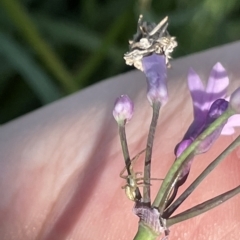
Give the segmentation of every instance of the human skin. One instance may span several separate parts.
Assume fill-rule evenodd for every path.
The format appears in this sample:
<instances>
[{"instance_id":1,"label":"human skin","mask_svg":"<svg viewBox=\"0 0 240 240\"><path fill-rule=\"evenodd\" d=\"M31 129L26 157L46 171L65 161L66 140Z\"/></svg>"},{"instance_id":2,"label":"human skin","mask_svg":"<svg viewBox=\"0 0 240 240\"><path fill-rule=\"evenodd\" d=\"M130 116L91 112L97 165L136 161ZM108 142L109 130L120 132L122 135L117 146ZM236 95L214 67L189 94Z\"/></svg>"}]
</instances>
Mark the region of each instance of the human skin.
<instances>
[{"instance_id":1,"label":"human skin","mask_svg":"<svg viewBox=\"0 0 240 240\"><path fill-rule=\"evenodd\" d=\"M100 83L56 102L0 127L0 240L30 240L34 239L55 240L65 239L70 240L116 239L121 240L132 239L137 231L138 219L132 212L134 203L128 199L121 187L126 184L125 180L120 178L119 174L124 165L117 129L117 125L112 115L112 111L115 99L122 94L128 94L135 103L135 110L133 118L126 126L127 136L131 158L145 148L147 134L151 117L151 109L146 98L146 82L143 73L137 71L133 71ZM180 141L192 120L192 105L186 79L189 67L193 67L198 74L206 81L212 67L219 60L227 70L230 80L230 92L240 85L240 43L235 43L201 53L172 61L172 68L168 70L169 101L161 110L154 145L152 163L153 167L152 172L153 177L164 178L174 159L173 151L176 144ZM240 239L240 212L239 208L240 196L236 196L213 210L194 218L170 227L170 239L203 240ZM177 211L178 213L235 187L239 185L240 179L240 150L235 150L211 173ZM195 159L187 182L180 188L180 192L188 186L213 159L238 135L238 131L234 135L220 138L208 153L199 156ZM151 187L153 200L161 182L153 181ZM134 169L138 170L142 169L143 161L143 155L134 165Z\"/></svg>"}]
</instances>

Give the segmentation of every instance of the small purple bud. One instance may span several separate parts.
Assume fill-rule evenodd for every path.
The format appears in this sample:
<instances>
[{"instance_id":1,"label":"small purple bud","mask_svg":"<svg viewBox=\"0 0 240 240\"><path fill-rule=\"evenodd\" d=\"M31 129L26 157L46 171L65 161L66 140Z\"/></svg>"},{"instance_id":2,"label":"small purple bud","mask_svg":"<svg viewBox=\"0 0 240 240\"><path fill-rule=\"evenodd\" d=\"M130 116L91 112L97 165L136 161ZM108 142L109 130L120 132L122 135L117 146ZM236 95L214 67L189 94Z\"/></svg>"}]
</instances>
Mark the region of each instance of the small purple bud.
<instances>
[{"instance_id":1,"label":"small purple bud","mask_svg":"<svg viewBox=\"0 0 240 240\"><path fill-rule=\"evenodd\" d=\"M176 146L174 151L177 158L181 155L188 146L190 146L193 141L194 140L188 139L184 140L183 140Z\"/></svg>"},{"instance_id":2,"label":"small purple bud","mask_svg":"<svg viewBox=\"0 0 240 240\"><path fill-rule=\"evenodd\" d=\"M240 87L238 88L231 94L230 101L230 105L231 107L235 112L236 113L240 114Z\"/></svg>"},{"instance_id":3,"label":"small purple bud","mask_svg":"<svg viewBox=\"0 0 240 240\"><path fill-rule=\"evenodd\" d=\"M175 147L174 152L177 159L184 151L185 150L192 144L193 140L191 139L185 139L187 140L183 140ZM179 177L178 182L178 187L182 185L186 180L190 170L193 158L192 156L192 159L186 164L184 166Z\"/></svg>"},{"instance_id":4,"label":"small purple bud","mask_svg":"<svg viewBox=\"0 0 240 240\"><path fill-rule=\"evenodd\" d=\"M113 111L113 115L116 121L120 124L124 124L128 122L132 118L134 106L132 100L126 95L121 95L121 96L117 98L115 103Z\"/></svg>"},{"instance_id":5,"label":"small purple bud","mask_svg":"<svg viewBox=\"0 0 240 240\"><path fill-rule=\"evenodd\" d=\"M219 117L227 110L229 103L229 102L224 99L217 99L217 100L213 102L208 112L207 117L206 124L208 125L215 121L218 117Z\"/></svg>"},{"instance_id":6,"label":"small purple bud","mask_svg":"<svg viewBox=\"0 0 240 240\"><path fill-rule=\"evenodd\" d=\"M164 55L159 55L154 53L150 55L149 56L143 57L142 61L143 71L145 73L147 80L148 88L147 97L151 104L153 104L153 102L157 101L161 102L162 105L166 104L166 103L168 99L168 95L166 81L167 74L166 73L167 69L166 64L166 60Z\"/></svg>"},{"instance_id":7,"label":"small purple bud","mask_svg":"<svg viewBox=\"0 0 240 240\"><path fill-rule=\"evenodd\" d=\"M227 110L229 103L224 99L217 99L217 100L213 102L209 110L206 121L206 126L203 128L205 129L219 117ZM227 121L224 123L215 130L202 141L196 150L195 154L199 154L207 152L219 137L223 128L227 122Z\"/></svg>"},{"instance_id":8,"label":"small purple bud","mask_svg":"<svg viewBox=\"0 0 240 240\"><path fill-rule=\"evenodd\" d=\"M221 132L223 128L226 123L220 126L209 135L200 143L195 151L195 154L201 154L207 152L212 146L214 144L221 134Z\"/></svg>"}]
</instances>

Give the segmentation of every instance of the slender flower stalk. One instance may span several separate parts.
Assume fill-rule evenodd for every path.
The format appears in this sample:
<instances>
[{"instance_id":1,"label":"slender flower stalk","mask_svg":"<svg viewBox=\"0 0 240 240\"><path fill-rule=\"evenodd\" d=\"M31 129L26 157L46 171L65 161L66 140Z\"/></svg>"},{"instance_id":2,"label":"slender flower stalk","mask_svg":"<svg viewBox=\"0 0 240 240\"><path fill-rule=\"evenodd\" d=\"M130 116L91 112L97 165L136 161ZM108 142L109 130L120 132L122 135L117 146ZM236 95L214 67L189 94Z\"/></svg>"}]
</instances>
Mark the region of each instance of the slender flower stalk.
<instances>
[{"instance_id":1,"label":"slender flower stalk","mask_svg":"<svg viewBox=\"0 0 240 240\"><path fill-rule=\"evenodd\" d=\"M133 171L133 169L130 156L129 153L126 135L125 129L125 125L123 125L119 124L119 135L121 144L127 172L127 176L126 181L127 179L127 185L125 185L125 192L127 197L131 200L135 201L140 201L142 198L140 191L135 181L135 174Z\"/></svg>"},{"instance_id":2,"label":"slender flower stalk","mask_svg":"<svg viewBox=\"0 0 240 240\"><path fill-rule=\"evenodd\" d=\"M152 120L150 126L150 128L147 141L146 152L145 159L144 172L144 176L145 184L143 190L143 202L149 204L150 207L151 201L150 187L151 171L151 163L152 155L153 143L156 130L157 122L161 105L159 101L155 101L152 106L153 112Z\"/></svg>"},{"instance_id":3,"label":"slender flower stalk","mask_svg":"<svg viewBox=\"0 0 240 240\"><path fill-rule=\"evenodd\" d=\"M134 106L132 100L126 95L122 95L116 100L113 111L113 115L118 124L119 134L121 144L127 172L128 176L127 179L128 183L125 188L126 194L130 199L135 199L139 201L142 197L138 187L134 185L133 191L131 191L131 181L134 174L132 168L131 160L130 158L127 141L125 129L125 125L130 121L133 115Z\"/></svg>"},{"instance_id":4,"label":"slender flower stalk","mask_svg":"<svg viewBox=\"0 0 240 240\"><path fill-rule=\"evenodd\" d=\"M213 208L218 206L236 195L240 193L240 186L237 186L237 187L233 189L207 201L183 212L167 220L167 226L170 226L177 223L181 222L199 215Z\"/></svg>"},{"instance_id":5,"label":"slender flower stalk","mask_svg":"<svg viewBox=\"0 0 240 240\"><path fill-rule=\"evenodd\" d=\"M125 124L130 121L133 115L134 106L132 100L126 95L120 95L122 96L118 97L115 103L113 111L113 115L118 124L119 132L120 139L123 153L124 158L127 170L128 175L130 175L130 172L129 167L131 164L128 147L125 129Z\"/></svg>"},{"instance_id":6,"label":"slender flower stalk","mask_svg":"<svg viewBox=\"0 0 240 240\"><path fill-rule=\"evenodd\" d=\"M181 172L185 164L187 164L188 156L199 146L201 142L211 134L220 126L231 116L235 113L231 109L227 109L224 113L207 128L203 133L199 135L196 139L176 160L170 169L166 176L154 201L152 206L155 207L159 208L161 214L162 212L163 214L166 205L167 203L167 196L169 196L169 193L174 185L174 181L176 184L176 180Z\"/></svg>"},{"instance_id":7,"label":"slender flower stalk","mask_svg":"<svg viewBox=\"0 0 240 240\"><path fill-rule=\"evenodd\" d=\"M197 178L178 198L170 207L166 209L163 215L164 218L169 218L173 213L183 202L196 188L205 178L209 174L223 161L225 157L231 153L234 149L240 145L240 136L238 136L219 156L212 162L207 166L207 167Z\"/></svg>"}]
</instances>

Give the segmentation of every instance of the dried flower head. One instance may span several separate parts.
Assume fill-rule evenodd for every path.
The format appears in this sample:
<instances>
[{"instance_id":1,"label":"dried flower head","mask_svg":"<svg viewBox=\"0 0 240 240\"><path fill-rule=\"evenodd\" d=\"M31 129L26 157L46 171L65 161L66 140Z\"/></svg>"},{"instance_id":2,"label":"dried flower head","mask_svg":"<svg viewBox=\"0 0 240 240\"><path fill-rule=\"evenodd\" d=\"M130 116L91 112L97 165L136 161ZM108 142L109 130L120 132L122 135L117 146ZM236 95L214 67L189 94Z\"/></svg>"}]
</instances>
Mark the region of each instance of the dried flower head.
<instances>
[{"instance_id":1,"label":"dried flower head","mask_svg":"<svg viewBox=\"0 0 240 240\"><path fill-rule=\"evenodd\" d=\"M139 70L143 71L142 62L142 58L149 55L153 53L165 55L166 64L169 66L169 60L171 57L170 55L175 47L177 46L177 42L175 41L175 37L170 36L167 30L168 22L167 23L168 17L166 17L157 25L154 23L150 23L143 21L143 17L141 14L138 21L138 26L137 33L133 36L133 40L129 40L129 51L124 56L127 65L133 65Z\"/></svg>"}]
</instances>

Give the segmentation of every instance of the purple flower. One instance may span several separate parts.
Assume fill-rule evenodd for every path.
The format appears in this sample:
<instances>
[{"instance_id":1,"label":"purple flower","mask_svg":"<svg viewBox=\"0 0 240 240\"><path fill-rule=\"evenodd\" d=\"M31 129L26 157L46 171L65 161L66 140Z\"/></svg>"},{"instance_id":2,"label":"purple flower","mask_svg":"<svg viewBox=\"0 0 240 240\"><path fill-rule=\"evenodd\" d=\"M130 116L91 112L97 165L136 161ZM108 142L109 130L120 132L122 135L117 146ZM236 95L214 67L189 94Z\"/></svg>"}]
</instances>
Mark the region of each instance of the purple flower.
<instances>
[{"instance_id":1,"label":"purple flower","mask_svg":"<svg viewBox=\"0 0 240 240\"><path fill-rule=\"evenodd\" d=\"M150 55L143 57L142 60L143 72L145 73L147 80L148 88L147 97L151 104L153 104L153 102L158 101L163 105L167 102L168 98L168 94L167 90L166 81L167 74L166 73L167 69L166 64L166 60L164 55L159 55L154 53Z\"/></svg>"},{"instance_id":2,"label":"purple flower","mask_svg":"<svg viewBox=\"0 0 240 240\"><path fill-rule=\"evenodd\" d=\"M113 111L113 115L116 121L120 124L124 124L128 122L132 118L134 106L132 100L126 95L121 95L121 96L117 98L115 103Z\"/></svg>"},{"instance_id":3,"label":"purple flower","mask_svg":"<svg viewBox=\"0 0 240 240\"><path fill-rule=\"evenodd\" d=\"M223 66L219 63L216 63L212 69L206 86L205 88L200 78L193 69L190 69L188 76L188 85L192 99L193 103L194 120L188 129L183 138L181 142L177 145L175 149L175 154L178 158L186 148L213 122L220 116L225 112L228 107L229 103L226 99L225 101L226 96L227 88L229 84L229 80L226 72ZM220 134L228 135L234 133L234 126L240 126L240 115L238 114L233 116L225 123L217 129L210 135L206 138L201 143L196 150L188 163L184 168L180 176L179 181L178 187L185 182L190 170L191 165L194 155L198 154L203 153L209 150L212 145L216 140Z\"/></svg>"}]
</instances>

